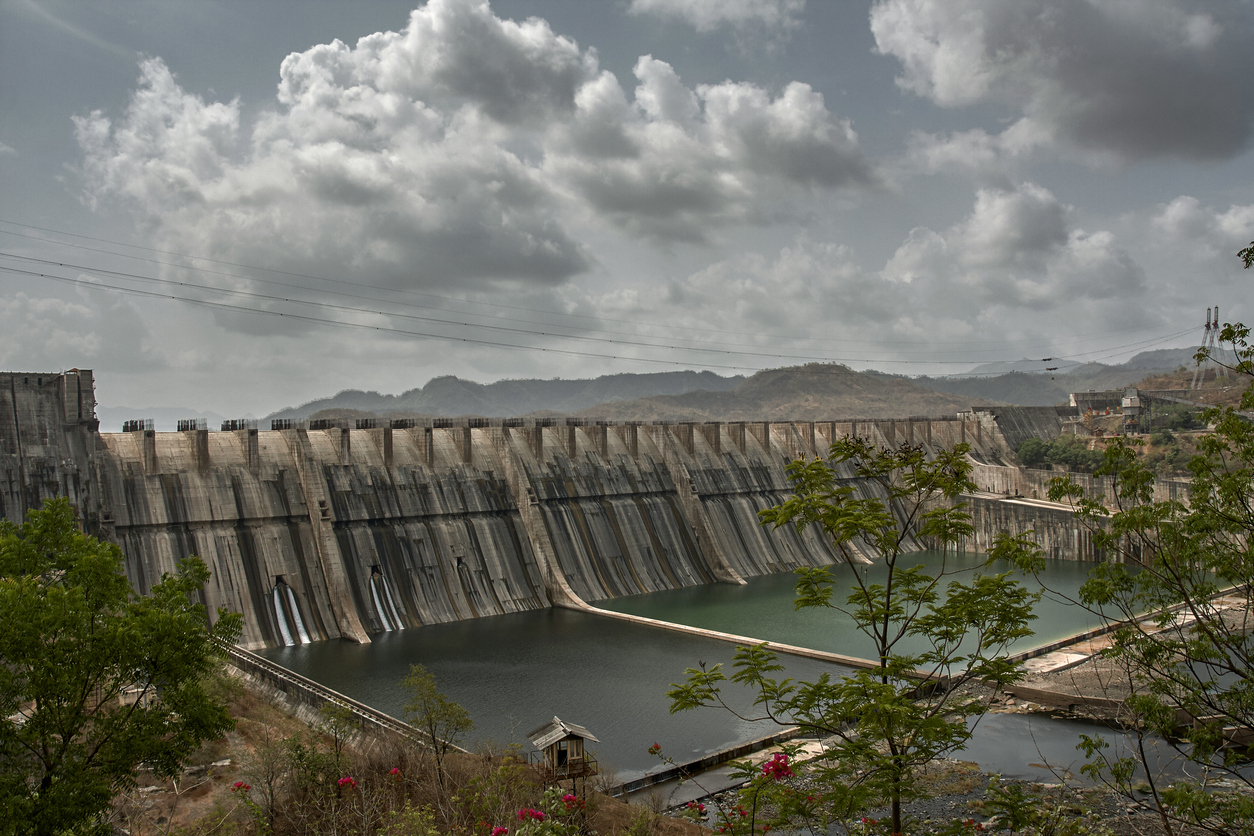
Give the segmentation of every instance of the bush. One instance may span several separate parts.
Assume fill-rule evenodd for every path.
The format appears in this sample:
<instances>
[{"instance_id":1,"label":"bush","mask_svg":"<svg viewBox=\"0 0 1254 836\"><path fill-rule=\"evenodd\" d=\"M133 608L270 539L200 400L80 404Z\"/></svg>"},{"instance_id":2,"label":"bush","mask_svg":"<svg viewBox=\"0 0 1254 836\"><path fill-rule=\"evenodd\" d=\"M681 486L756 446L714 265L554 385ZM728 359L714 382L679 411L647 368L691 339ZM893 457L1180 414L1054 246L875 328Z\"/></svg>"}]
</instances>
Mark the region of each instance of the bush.
<instances>
[{"instance_id":1,"label":"bush","mask_svg":"<svg viewBox=\"0 0 1254 836\"><path fill-rule=\"evenodd\" d=\"M1025 467L1034 468L1058 464L1066 465L1072 470L1082 472L1091 472L1103 462L1103 455L1101 451L1089 450L1085 440L1076 436L1064 435L1050 441L1034 438L1028 439L1021 443L1016 451L1019 460Z\"/></svg>"}]
</instances>

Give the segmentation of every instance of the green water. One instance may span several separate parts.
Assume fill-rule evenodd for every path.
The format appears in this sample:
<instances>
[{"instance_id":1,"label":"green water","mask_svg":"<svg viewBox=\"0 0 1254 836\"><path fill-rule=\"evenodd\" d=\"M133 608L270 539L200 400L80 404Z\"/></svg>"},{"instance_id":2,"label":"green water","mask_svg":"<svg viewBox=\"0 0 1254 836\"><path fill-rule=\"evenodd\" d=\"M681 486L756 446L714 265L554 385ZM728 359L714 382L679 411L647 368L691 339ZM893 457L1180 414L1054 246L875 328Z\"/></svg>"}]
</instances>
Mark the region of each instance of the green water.
<instances>
[{"instance_id":1,"label":"green water","mask_svg":"<svg viewBox=\"0 0 1254 836\"><path fill-rule=\"evenodd\" d=\"M526 734L555 715L588 727L600 740L595 752L625 780L662 766L646 749L656 741L677 761L685 761L776 731L770 722L743 722L716 708L670 715L666 690L684 678L684 669L699 664L730 663L735 648L726 642L570 610L548 609L423 627L374 636L370 645L331 641L264 651L264 655L288 668L390 714L401 716L405 697L399 686L412 663L421 663L435 674L440 689L468 709L477 727L468 742L526 743ZM837 613L812 610L795 613L792 607L794 574L755 578L746 586L718 584L599 602L598 606L670 621L856 656L871 656L870 644ZM1037 637L1020 643L1025 648L1096 626L1096 621L1075 608L1048 599L1038 606ZM1043 576L1051 587L1073 591L1082 582L1090 565L1053 560ZM786 677L813 679L825 670L839 676L845 669L804 658L785 656ZM944 560L946 568L969 574L982 564L978 557L950 554ZM731 700L747 710L752 700L729 685ZM923 553L917 558L935 569L943 555ZM883 567L867 567L868 579L874 579Z\"/></svg>"},{"instance_id":2,"label":"green water","mask_svg":"<svg viewBox=\"0 0 1254 836\"><path fill-rule=\"evenodd\" d=\"M818 607L794 611L796 575L787 573L749 579L747 585L713 584L595 602L599 608L862 658L875 657L874 643L840 613ZM1019 652L1100 626L1100 618L1049 593L1033 608L1037 617L1030 625L1036 634L1016 643L1010 651ZM921 552L900 558L899 569L921 564L933 575L939 572L953 573L952 579L968 583L976 572L1007 572L1010 567L996 564L985 569L985 556L968 553ZM1049 587L1073 599L1092 565L1074 561L1052 560L1041 575ZM832 601L842 603L853 582L849 574L855 570L873 583L884 583L888 570L881 564L854 567L837 566L830 568L836 580ZM1012 575L1033 593L1041 587L1034 576ZM902 644L902 653L920 649L922 644Z\"/></svg>"}]
</instances>

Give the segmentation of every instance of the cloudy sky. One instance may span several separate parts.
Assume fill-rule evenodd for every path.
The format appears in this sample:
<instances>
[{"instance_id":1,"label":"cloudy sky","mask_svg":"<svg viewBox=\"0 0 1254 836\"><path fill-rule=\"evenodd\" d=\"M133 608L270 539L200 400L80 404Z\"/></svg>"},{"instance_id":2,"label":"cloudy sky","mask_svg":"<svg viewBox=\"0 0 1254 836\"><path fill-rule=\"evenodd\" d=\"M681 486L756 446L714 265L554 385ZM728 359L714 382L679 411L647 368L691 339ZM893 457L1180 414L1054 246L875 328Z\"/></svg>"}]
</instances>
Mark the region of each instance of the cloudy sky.
<instances>
[{"instance_id":1,"label":"cloudy sky","mask_svg":"<svg viewBox=\"0 0 1254 836\"><path fill-rule=\"evenodd\" d=\"M102 405L167 406L257 415L350 387L397 393L447 373L480 381L702 368L728 374L819 360L912 375L962 371L982 362L1047 357L1118 362L1143 349L1196 344L1208 305L1219 304L1224 320L1254 320L1251 281L1234 255L1254 234L1254 0L432 0L415 2L310 0L0 0L0 369L95 368Z\"/></svg>"}]
</instances>

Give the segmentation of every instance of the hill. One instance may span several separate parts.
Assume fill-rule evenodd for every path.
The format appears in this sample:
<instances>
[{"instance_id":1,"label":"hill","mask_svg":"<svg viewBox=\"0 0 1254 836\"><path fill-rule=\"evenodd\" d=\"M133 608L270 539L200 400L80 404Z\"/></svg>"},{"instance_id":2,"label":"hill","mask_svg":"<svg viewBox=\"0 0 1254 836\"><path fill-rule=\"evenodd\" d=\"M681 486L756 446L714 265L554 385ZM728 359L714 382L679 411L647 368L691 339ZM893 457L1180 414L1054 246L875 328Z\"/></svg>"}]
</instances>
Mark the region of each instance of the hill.
<instances>
[{"instance_id":1,"label":"hill","mask_svg":"<svg viewBox=\"0 0 1254 836\"><path fill-rule=\"evenodd\" d=\"M276 412L266 417L266 422L272 419L304 420L318 413L341 414L343 410L380 415L411 414L445 417L468 415L510 417L539 412L571 413L602 403L621 401L656 395L678 395L698 390L716 392L730 389L744 380L743 376L723 377L708 371L679 371L643 374L617 374L582 380L542 379L503 380L487 385L449 376L433 378L425 386L409 390L399 395L384 395L374 391L345 390L334 396Z\"/></svg>"},{"instance_id":2,"label":"hill","mask_svg":"<svg viewBox=\"0 0 1254 836\"><path fill-rule=\"evenodd\" d=\"M1040 372L1041 361L1017 361L1013 363L983 364L964 376L913 378L914 383L927 389L966 397L1023 406L1048 406L1067 402L1070 393L1075 392L1112 390L1136 385L1149 375L1166 375L1183 366L1192 369L1194 348L1154 350L1137 354L1125 363L1113 365L1095 363L1064 365L1055 373Z\"/></svg>"},{"instance_id":3,"label":"hill","mask_svg":"<svg viewBox=\"0 0 1254 836\"><path fill-rule=\"evenodd\" d=\"M809 364L759 372L728 391L716 392L704 391L665 396L657 396L616 403L603 403L579 412L579 416L615 420L705 421L710 420L815 420L862 417L872 418L907 417L913 415L948 415L970 407L969 398L926 390L904 378L854 371L842 365Z\"/></svg>"}]
</instances>

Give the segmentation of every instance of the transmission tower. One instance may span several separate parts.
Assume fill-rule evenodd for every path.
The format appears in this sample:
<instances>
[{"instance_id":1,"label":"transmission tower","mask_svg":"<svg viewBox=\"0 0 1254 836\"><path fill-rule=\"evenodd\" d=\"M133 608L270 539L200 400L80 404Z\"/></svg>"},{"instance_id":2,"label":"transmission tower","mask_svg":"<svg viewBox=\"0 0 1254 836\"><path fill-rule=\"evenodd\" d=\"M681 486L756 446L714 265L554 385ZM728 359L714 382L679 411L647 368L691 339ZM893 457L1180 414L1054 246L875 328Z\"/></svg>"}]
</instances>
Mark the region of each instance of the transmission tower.
<instances>
[{"instance_id":1,"label":"transmission tower","mask_svg":"<svg viewBox=\"0 0 1254 836\"><path fill-rule=\"evenodd\" d=\"M1212 365L1218 366L1225 377L1227 368L1215 360L1214 353L1217 349L1217 338L1220 331L1220 323L1217 304L1213 310L1213 319L1211 308L1207 307L1207 314L1203 337L1199 351L1206 351L1206 359L1197 366L1189 389L1199 389L1204 379L1205 370Z\"/></svg>"}]
</instances>

